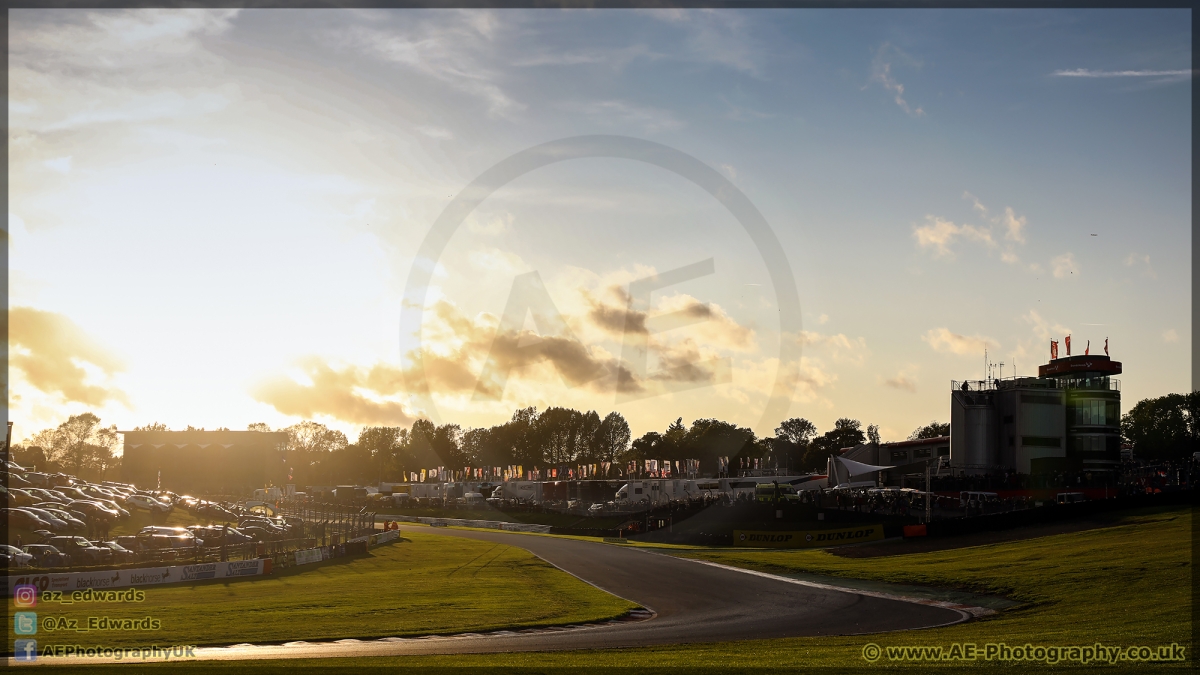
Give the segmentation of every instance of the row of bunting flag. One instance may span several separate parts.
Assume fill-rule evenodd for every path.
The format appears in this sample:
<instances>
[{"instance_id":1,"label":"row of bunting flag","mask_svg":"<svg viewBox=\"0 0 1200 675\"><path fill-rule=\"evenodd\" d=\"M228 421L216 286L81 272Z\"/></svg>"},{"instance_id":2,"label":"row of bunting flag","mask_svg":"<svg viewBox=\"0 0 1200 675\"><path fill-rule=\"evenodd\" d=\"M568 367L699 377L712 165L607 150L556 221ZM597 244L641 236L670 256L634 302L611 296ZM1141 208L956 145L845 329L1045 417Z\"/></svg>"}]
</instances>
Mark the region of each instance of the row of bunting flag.
<instances>
[{"instance_id":1,"label":"row of bunting flag","mask_svg":"<svg viewBox=\"0 0 1200 675\"><path fill-rule=\"evenodd\" d=\"M535 467L528 470L522 465L483 467L465 467L460 471L440 466L409 473L409 480L413 482L455 482L465 480L569 480L599 478L629 478L635 476L657 478L681 477L698 477L700 470L700 459L670 460L655 460L647 459L630 461L624 466L611 462L569 465L546 468ZM729 457L717 457L719 472L728 473L730 461Z\"/></svg>"}]
</instances>

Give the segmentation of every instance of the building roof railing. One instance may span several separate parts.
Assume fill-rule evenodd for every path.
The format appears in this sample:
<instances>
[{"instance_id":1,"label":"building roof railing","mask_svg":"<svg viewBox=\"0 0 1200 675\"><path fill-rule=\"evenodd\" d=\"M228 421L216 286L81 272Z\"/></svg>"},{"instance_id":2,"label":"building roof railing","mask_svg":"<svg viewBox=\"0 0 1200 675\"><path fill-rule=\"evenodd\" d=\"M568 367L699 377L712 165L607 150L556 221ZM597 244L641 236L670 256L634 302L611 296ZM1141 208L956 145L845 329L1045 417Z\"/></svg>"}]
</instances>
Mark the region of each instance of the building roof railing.
<instances>
[{"instance_id":1,"label":"building roof railing","mask_svg":"<svg viewBox=\"0 0 1200 675\"><path fill-rule=\"evenodd\" d=\"M1121 383L1118 379L1107 377L1083 377L1079 378L1057 378L1059 387L1065 389L1077 389L1119 391L1121 390Z\"/></svg>"},{"instance_id":2,"label":"building roof railing","mask_svg":"<svg viewBox=\"0 0 1200 675\"><path fill-rule=\"evenodd\" d=\"M993 391L997 389L996 380L991 379L987 380L969 380L961 381L951 380L952 391Z\"/></svg>"}]
</instances>

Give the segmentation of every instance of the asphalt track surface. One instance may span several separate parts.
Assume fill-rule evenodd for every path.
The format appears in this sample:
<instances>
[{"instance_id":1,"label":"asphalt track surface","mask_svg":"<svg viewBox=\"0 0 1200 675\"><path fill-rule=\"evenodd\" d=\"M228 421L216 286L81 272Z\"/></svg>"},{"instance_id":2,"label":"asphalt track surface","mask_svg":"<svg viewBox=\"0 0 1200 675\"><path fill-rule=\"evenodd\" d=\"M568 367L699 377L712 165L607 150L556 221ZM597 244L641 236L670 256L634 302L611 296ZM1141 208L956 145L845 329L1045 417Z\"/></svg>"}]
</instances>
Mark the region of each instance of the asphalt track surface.
<instances>
[{"instance_id":1,"label":"asphalt track surface","mask_svg":"<svg viewBox=\"0 0 1200 675\"><path fill-rule=\"evenodd\" d=\"M810 636L864 634L933 627L960 622L969 617L962 611L821 588L815 588L699 563L624 545L513 533L442 529L434 531L423 527L418 531L504 544L522 548L592 585L638 604L654 613L645 620L608 622L583 626L468 635L288 643L283 645L240 645L196 650L199 659L227 660L483 653L593 649Z\"/></svg>"}]
</instances>

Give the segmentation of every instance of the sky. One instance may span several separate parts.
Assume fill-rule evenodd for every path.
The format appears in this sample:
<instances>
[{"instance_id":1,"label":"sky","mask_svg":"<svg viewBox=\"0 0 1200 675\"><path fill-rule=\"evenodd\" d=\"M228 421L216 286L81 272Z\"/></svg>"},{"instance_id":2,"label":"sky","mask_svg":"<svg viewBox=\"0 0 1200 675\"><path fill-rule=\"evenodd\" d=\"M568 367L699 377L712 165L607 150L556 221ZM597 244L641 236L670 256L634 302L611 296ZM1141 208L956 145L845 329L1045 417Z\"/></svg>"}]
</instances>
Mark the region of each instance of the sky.
<instances>
[{"instance_id":1,"label":"sky","mask_svg":"<svg viewBox=\"0 0 1200 675\"><path fill-rule=\"evenodd\" d=\"M986 378L985 351L997 375L1030 374L1049 359L1049 341L1072 334L1074 353L1109 351L1124 364L1123 406L1190 386L1191 24L1189 10L110 10L9 11L9 411L15 442L86 410L123 430L146 424L241 429L256 421L278 428L309 418L354 435L365 425L408 425L419 416L469 427L502 423L520 406L563 406L624 414L635 435L712 416L770 435L784 417L803 416L825 431L841 416L879 425L883 440L899 440L930 420L948 421L951 380ZM595 142L595 152L504 175L480 201L468 186L506 159L539 145L589 135L626 137ZM693 176L605 151L624 142L659 144L717 176L716 194ZM771 232L765 252L729 207L732 194L749 202ZM434 260L420 253L448 207L458 218Z\"/></svg>"}]
</instances>

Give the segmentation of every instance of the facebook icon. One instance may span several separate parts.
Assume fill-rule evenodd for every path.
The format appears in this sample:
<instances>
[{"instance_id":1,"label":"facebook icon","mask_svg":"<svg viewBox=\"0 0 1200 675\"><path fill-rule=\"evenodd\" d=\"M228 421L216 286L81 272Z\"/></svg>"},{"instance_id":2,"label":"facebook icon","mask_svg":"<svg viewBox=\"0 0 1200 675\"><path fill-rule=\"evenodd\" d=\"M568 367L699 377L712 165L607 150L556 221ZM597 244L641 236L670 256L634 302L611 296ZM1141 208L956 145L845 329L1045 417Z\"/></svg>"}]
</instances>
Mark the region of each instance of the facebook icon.
<instances>
[{"instance_id":1,"label":"facebook icon","mask_svg":"<svg viewBox=\"0 0 1200 675\"><path fill-rule=\"evenodd\" d=\"M37 641L30 639L26 640L18 639L14 641L14 660L18 662L32 662L36 661L37 655Z\"/></svg>"}]
</instances>

